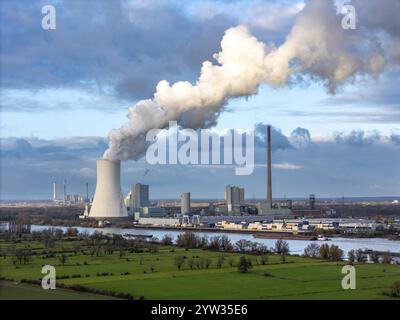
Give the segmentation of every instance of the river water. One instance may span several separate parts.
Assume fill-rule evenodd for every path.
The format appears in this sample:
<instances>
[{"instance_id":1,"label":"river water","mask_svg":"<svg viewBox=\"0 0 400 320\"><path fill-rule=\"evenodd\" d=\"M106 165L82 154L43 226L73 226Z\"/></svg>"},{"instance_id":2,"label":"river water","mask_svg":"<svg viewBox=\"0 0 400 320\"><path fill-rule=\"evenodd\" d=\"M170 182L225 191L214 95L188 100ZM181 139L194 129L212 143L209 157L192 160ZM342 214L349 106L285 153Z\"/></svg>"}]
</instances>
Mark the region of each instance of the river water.
<instances>
[{"instance_id":1,"label":"river water","mask_svg":"<svg viewBox=\"0 0 400 320\"><path fill-rule=\"evenodd\" d=\"M290 253L293 254L302 254L306 246L312 242L320 244L325 243L333 244L338 246L343 250L345 255L352 249L370 249L378 251L387 251L400 253L400 241L390 240L382 238L351 238L335 237L328 241L291 240L285 240L289 243ZM150 229L128 228L99 228L77 227L80 233L92 234L96 231L102 232L105 234L120 234L151 235L156 238L161 239L166 234L176 239L177 235L185 231ZM220 236L225 235L234 243L241 239L249 240L255 242L265 245L269 247L274 247L276 239L253 238L253 234L216 232L197 232L195 233L200 236L207 235L209 239L214 236ZM59 228L65 231L68 227L33 225L31 227L31 231L40 231L49 228Z\"/></svg>"}]
</instances>

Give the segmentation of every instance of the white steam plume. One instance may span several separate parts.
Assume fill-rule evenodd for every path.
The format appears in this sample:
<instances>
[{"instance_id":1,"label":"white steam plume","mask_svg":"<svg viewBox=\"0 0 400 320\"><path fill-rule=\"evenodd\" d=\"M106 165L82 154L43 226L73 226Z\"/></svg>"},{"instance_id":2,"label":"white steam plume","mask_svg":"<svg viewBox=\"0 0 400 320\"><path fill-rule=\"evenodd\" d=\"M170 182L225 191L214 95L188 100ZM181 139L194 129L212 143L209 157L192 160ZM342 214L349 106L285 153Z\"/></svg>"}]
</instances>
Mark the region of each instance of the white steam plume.
<instances>
[{"instance_id":1,"label":"white steam plume","mask_svg":"<svg viewBox=\"0 0 400 320\"><path fill-rule=\"evenodd\" d=\"M140 101L130 108L127 116L129 121L119 128L112 130L109 136L109 147L104 154L105 159L117 160L139 159L144 153L147 147L145 136L150 129L157 128L161 129L166 127L170 121L176 121L183 127L196 129L215 125L218 117L229 99L255 94L260 84L266 83L274 87L284 86L295 77L291 75L305 75L324 81L332 94L339 85L357 74L378 75L388 63L384 46L374 37L370 41L372 29L362 26L356 30L344 30L341 25L342 15L338 15L332 2L325 0L310 0L299 14L293 27L283 44L278 47L258 41L245 26L241 25L227 30L221 42L221 51L213 56L218 65L205 60L201 68L200 77L194 85L186 81L180 81L171 85L166 79L159 82L152 99Z\"/></svg>"}]
</instances>

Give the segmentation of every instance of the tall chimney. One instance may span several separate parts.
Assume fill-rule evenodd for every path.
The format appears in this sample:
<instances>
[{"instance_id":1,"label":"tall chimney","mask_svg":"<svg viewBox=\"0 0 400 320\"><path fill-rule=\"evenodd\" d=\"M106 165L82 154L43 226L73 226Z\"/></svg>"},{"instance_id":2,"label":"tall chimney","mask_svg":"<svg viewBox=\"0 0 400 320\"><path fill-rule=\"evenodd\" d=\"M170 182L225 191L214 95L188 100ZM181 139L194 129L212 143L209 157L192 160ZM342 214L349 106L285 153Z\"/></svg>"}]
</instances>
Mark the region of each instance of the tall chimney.
<instances>
[{"instance_id":1,"label":"tall chimney","mask_svg":"<svg viewBox=\"0 0 400 320\"><path fill-rule=\"evenodd\" d=\"M65 178L64 180L64 186L63 184L64 190L63 189L64 194L64 203L67 199L67 182Z\"/></svg>"},{"instance_id":2,"label":"tall chimney","mask_svg":"<svg viewBox=\"0 0 400 320\"><path fill-rule=\"evenodd\" d=\"M272 126L268 125L267 130L267 172L268 170L267 177L267 200L268 204L272 209L272 184L271 165L271 127Z\"/></svg>"},{"instance_id":3,"label":"tall chimney","mask_svg":"<svg viewBox=\"0 0 400 320\"><path fill-rule=\"evenodd\" d=\"M56 182L53 182L53 202L55 202L57 198L56 193Z\"/></svg>"},{"instance_id":4,"label":"tall chimney","mask_svg":"<svg viewBox=\"0 0 400 320\"><path fill-rule=\"evenodd\" d=\"M89 202L89 191L88 188L89 190L88 182L86 182L86 202Z\"/></svg>"}]
</instances>

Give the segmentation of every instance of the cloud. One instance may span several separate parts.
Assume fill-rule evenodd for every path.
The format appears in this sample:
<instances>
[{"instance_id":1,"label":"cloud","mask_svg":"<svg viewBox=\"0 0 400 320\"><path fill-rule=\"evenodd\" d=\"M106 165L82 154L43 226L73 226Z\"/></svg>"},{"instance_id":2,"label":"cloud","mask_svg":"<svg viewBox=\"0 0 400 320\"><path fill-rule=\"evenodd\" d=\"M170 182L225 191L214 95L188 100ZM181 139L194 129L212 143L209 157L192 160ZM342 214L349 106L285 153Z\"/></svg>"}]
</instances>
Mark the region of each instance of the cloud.
<instances>
[{"instance_id":1,"label":"cloud","mask_svg":"<svg viewBox=\"0 0 400 320\"><path fill-rule=\"evenodd\" d=\"M279 128L271 127L271 150L276 151L280 149L289 149L293 148L293 146L285 135L283 135ZM254 130L255 138L255 147L265 149L267 145L267 125L262 123L257 123Z\"/></svg>"},{"instance_id":2,"label":"cloud","mask_svg":"<svg viewBox=\"0 0 400 320\"><path fill-rule=\"evenodd\" d=\"M390 139L390 141L394 143L395 144L400 145L400 134L391 134Z\"/></svg>"},{"instance_id":3,"label":"cloud","mask_svg":"<svg viewBox=\"0 0 400 320\"><path fill-rule=\"evenodd\" d=\"M301 147L305 147L311 144L312 142L309 130L299 127L297 128L291 132L290 138L290 142L294 145L299 148Z\"/></svg>"},{"instance_id":4,"label":"cloud","mask_svg":"<svg viewBox=\"0 0 400 320\"><path fill-rule=\"evenodd\" d=\"M272 164L272 167L276 169L285 170L298 170L302 168L302 166L286 162L282 163L280 163Z\"/></svg>"},{"instance_id":5,"label":"cloud","mask_svg":"<svg viewBox=\"0 0 400 320\"><path fill-rule=\"evenodd\" d=\"M66 90L73 88L90 91L96 90L100 95L105 94L122 99L132 100L149 96L157 82L164 78L174 80L184 77L189 79L195 76L193 70L207 57L217 50L220 38L224 30L236 22L227 15L219 15L204 24L199 20L189 18L176 2L154 1L151 5L138 1L111 1L101 0L80 2L74 1L51 1L47 3L55 6L57 14L57 30L43 31L40 26L42 1L6 1L2 3L0 14L0 24L2 31L2 48L0 55L2 70L1 84L4 89L37 90L62 88ZM37 109L35 101L28 96L15 105L15 109L28 108L31 100L31 109ZM12 103L7 103L9 109L14 107ZM109 108L116 107L111 103Z\"/></svg>"},{"instance_id":6,"label":"cloud","mask_svg":"<svg viewBox=\"0 0 400 320\"><path fill-rule=\"evenodd\" d=\"M243 22L253 28L261 29L269 31L280 31L287 30L291 26L295 19L295 17L299 12L303 10L305 6L305 2L295 2L289 5L277 2L272 2L258 1L253 5L248 7L248 8L245 12L245 17L243 20Z\"/></svg>"},{"instance_id":7,"label":"cloud","mask_svg":"<svg viewBox=\"0 0 400 320\"><path fill-rule=\"evenodd\" d=\"M359 147L369 146L374 143L379 142L381 139L381 135L377 132L373 132L368 135L362 130L354 130L347 134L342 132L338 133L335 133L334 138L337 143L341 144L345 144L350 146Z\"/></svg>"},{"instance_id":8,"label":"cloud","mask_svg":"<svg viewBox=\"0 0 400 320\"><path fill-rule=\"evenodd\" d=\"M323 139L313 139L311 133L304 128L294 130L296 136L310 136L310 143L299 146L292 142L292 136L284 136L278 128L273 130L272 142L274 147L272 155L274 196L305 196L310 193L315 193L319 196L373 196L396 195L400 187L400 173L397 169L400 162L400 139L397 131L388 137L376 132L355 131L335 133ZM94 194L96 161L107 147L105 137L71 137L63 139L47 140L35 138L0 138L0 167L1 199L50 199L52 195L52 181L60 185L67 179L68 193L85 194L85 182L89 183L90 194ZM191 191L194 198L223 198L223 187L227 184L237 184L246 188L247 197L263 197L265 192L266 162L266 150L265 143L260 137L255 146L255 170L251 176L235 176L235 167L226 165L216 166L149 165L143 160L137 162L127 161L122 163L121 174L122 188L126 194L132 183L141 182L150 184L150 193L152 198L177 198L182 191ZM266 124L258 124L257 129L261 133L265 132ZM382 188L374 188L378 184ZM144 175L147 168L148 174Z\"/></svg>"}]
</instances>

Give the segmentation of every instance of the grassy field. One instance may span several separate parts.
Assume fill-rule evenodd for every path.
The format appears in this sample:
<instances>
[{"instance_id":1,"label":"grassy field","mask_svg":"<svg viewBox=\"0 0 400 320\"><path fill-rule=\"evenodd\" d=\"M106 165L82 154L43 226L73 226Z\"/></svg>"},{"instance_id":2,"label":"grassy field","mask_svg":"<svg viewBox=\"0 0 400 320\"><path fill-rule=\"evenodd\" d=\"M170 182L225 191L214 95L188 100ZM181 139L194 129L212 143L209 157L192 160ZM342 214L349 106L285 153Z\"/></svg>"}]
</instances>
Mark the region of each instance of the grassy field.
<instances>
[{"instance_id":1,"label":"grassy field","mask_svg":"<svg viewBox=\"0 0 400 320\"><path fill-rule=\"evenodd\" d=\"M340 273L344 262L332 262L295 256L288 257L286 263L282 263L279 256L269 254L267 264L263 265L256 261L256 256L249 256L253 262L253 268L247 273L239 273L236 266L240 253L224 253L223 267L216 266L221 253L195 249L187 249L159 246L158 252L127 253L121 257L118 251L111 254L91 255L84 250L77 253L68 253L66 262L63 266L58 257L46 258L42 253L43 247L42 243L30 241L29 245L32 251L37 252L27 264L13 264L11 256L0 257L0 276L17 281L24 279L42 279L41 267L48 264L56 267L57 277L66 278L57 280L57 284L74 285L81 285L92 288L132 294L136 298L143 297L147 299L390 299L381 292L400 279L400 266L376 264L356 264L357 280L357 290L342 290L341 281L344 275ZM11 299L41 298L48 299L94 299L103 297L85 293L73 292L61 289L46 291L37 286L22 284L16 285L1 281L0 299ZM188 260L198 261L202 258L210 258L212 262L208 268L189 267ZM177 256L186 256L186 262L180 271L174 263ZM58 249L62 247L65 253L73 244L65 241L61 243L57 242ZM0 240L0 248L4 251L10 244ZM17 245L27 247L27 243L21 243ZM230 267L229 260L233 260L234 265Z\"/></svg>"},{"instance_id":2,"label":"grassy field","mask_svg":"<svg viewBox=\"0 0 400 320\"><path fill-rule=\"evenodd\" d=\"M62 289L50 290L44 290L39 286L22 283L13 282L9 281L0 281L0 299L23 300L105 300L110 298L108 297L94 294L86 293L82 293L75 291Z\"/></svg>"}]
</instances>

